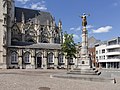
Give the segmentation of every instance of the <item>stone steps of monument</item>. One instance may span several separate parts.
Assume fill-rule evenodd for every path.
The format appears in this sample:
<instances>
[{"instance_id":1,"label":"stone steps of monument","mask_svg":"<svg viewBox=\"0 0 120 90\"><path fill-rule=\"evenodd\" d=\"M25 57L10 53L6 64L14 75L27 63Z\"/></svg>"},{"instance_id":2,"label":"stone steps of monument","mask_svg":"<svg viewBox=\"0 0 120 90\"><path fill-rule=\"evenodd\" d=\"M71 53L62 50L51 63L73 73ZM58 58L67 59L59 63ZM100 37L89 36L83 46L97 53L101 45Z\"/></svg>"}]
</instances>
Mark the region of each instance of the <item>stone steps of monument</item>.
<instances>
[{"instance_id":1,"label":"stone steps of monument","mask_svg":"<svg viewBox=\"0 0 120 90\"><path fill-rule=\"evenodd\" d=\"M75 69L77 70L72 70L66 73L68 74L72 74L85 75L100 75L102 73L100 71L91 69Z\"/></svg>"},{"instance_id":2,"label":"stone steps of monument","mask_svg":"<svg viewBox=\"0 0 120 90\"><path fill-rule=\"evenodd\" d=\"M86 69L75 68L72 70L96 70L96 68L92 68Z\"/></svg>"},{"instance_id":3,"label":"stone steps of monument","mask_svg":"<svg viewBox=\"0 0 120 90\"><path fill-rule=\"evenodd\" d=\"M68 74L60 74L62 75L58 74L60 75L52 75L51 77L63 78L70 79L77 79L78 81L78 79L82 80L95 81L104 82L113 81L114 79L113 78L101 77L97 75L86 75L88 76L84 75L80 75Z\"/></svg>"},{"instance_id":4,"label":"stone steps of monument","mask_svg":"<svg viewBox=\"0 0 120 90\"><path fill-rule=\"evenodd\" d=\"M88 70L73 70L69 72L81 72L90 73L94 73L98 71Z\"/></svg>"},{"instance_id":5,"label":"stone steps of monument","mask_svg":"<svg viewBox=\"0 0 120 90\"><path fill-rule=\"evenodd\" d=\"M97 73L93 72L94 73L90 72L70 72L66 73L69 74L80 75L99 75Z\"/></svg>"}]
</instances>

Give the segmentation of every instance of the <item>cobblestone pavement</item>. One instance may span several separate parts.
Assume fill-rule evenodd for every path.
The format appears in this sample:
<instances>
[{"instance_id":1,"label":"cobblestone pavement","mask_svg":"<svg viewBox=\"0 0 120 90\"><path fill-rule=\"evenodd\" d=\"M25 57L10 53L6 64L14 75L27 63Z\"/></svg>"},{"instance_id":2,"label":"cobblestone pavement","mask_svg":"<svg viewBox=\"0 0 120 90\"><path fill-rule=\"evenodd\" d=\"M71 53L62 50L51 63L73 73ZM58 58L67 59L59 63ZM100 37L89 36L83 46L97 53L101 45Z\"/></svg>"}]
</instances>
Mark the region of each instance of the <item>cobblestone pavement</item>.
<instances>
[{"instance_id":1,"label":"cobblestone pavement","mask_svg":"<svg viewBox=\"0 0 120 90\"><path fill-rule=\"evenodd\" d=\"M77 80L71 79L55 78L50 78L50 75L55 74L64 73L67 71L65 70L49 70L33 69L26 69L28 70L24 69L25 70L16 69L14 70L11 69L7 70L0 70L0 90L120 90L120 77L118 77L116 78L117 82L118 83L114 84L111 82L97 82L91 81Z\"/></svg>"}]
</instances>

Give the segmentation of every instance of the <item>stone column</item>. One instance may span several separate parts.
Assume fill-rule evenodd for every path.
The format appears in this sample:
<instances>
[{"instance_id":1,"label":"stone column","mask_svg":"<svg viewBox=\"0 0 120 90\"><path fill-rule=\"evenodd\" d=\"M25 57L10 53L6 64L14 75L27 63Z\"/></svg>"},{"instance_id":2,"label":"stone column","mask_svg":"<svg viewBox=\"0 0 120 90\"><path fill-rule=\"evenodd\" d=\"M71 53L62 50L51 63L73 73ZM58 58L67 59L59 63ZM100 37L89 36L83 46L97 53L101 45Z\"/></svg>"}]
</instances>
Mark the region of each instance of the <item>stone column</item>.
<instances>
[{"instance_id":1,"label":"stone column","mask_svg":"<svg viewBox=\"0 0 120 90\"><path fill-rule=\"evenodd\" d=\"M3 26L3 21L0 17L1 21L0 19L0 29L1 27L0 32L0 64L3 64L3 35L4 37L3 33L3 29L4 31ZM0 65L0 68L2 68L2 65Z\"/></svg>"},{"instance_id":2,"label":"stone column","mask_svg":"<svg viewBox=\"0 0 120 90\"><path fill-rule=\"evenodd\" d=\"M63 57L65 64L65 68L67 68L67 66L68 62L66 57L65 56Z\"/></svg>"},{"instance_id":3,"label":"stone column","mask_svg":"<svg viewBox=\"0 0 120 90\"><path fill-rule=\"evenodd\" d=\"M32 56L31 59L31 68L35 68L34 56Z\"/></svg>"},{"instance_id":4,"label":"stone column","mask_svg":"<svg viewBox=\"0 0 120 90\"><path fill-rule=\"evenodd\" d=\"M84 56L88 56L88 39L87 35L88 37L86 27L83 27L82 34L82 42L81 55Z\"/></svg>"},{"instance_id":5,"label":"stone column","mask_svg":"<svg viewBox=\"0 0 120 90\"><path fill-rule=\"evenodd\" d=\"M43 68L46 69L47 69L47 51L43 51Z\"/></svg>"},{"instance_id":6,"label":"stone column","mask_svg":"<svg viewBox=\"0 0 120 90\"><path fill-rule=\"evenodd\" d=\"M56 50L54 53L54 67L57 68L58 64L58 52Z\"/></svg>"},{"instance_id":7,"label":"stone column","mask_svg":"<svg viewBox=\"0 0 120 90\"><path fill-rule=\"evenodd\" d=\"M85 69L89 69L90 67L90 59L88 53L88 35L86 27L83 27L82 30L82 42L81 53L81 57L79 61L78 62L78 68Z\"/></svg>"},{"instance_id":8,"label":"stone column","mask_svg":"<svg viewBox=\"0 0 120 90\"><path fill-rule=\"evenodd\" d=\"M108 67L108 63L106 61L106 70Z\"/></svg>"},{"instance_id":9,"label":"stone column","mask_svg":"<svg viewBox=\"0 0 120 90\"><path fill-rule=\"evenodd\" d=\"M89 15L84 14L80 17L82 18L82 41L81 54L81 58L78 62L78 68L85 69L89 69L90 67L90 60L88 52L88 32L86 28L87 22L86 17Z\"/></svg>"},{"instance_id":10,"label":"stone column","mask_svg":"<svg viewBox=\"0 0 120 90\"><path fill-rule=\"evenodd\" d=\"M22 68L22 57L21 55L18 59L18 64L21 70Z\"/></svg>"}]
</instances>

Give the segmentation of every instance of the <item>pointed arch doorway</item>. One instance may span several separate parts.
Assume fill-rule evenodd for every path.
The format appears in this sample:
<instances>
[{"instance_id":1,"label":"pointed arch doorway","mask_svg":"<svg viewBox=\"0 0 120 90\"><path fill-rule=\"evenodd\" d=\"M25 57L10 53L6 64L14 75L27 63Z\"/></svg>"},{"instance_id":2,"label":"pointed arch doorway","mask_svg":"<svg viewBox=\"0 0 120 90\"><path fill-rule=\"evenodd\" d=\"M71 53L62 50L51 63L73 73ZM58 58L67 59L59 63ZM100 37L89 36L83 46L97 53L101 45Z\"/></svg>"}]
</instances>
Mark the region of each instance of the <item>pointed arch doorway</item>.
<instances>
[{"instance_id":1,"label":"pointed arch doorway","mask_svg":"<svg viewBox=\"0 0 120 90\"><path fill-rule=\"evenodd\" d=\"M42 68L42 54L40 53L39 52L36 56L36 64L37 68Z\"/></svg>"}]
</instances>

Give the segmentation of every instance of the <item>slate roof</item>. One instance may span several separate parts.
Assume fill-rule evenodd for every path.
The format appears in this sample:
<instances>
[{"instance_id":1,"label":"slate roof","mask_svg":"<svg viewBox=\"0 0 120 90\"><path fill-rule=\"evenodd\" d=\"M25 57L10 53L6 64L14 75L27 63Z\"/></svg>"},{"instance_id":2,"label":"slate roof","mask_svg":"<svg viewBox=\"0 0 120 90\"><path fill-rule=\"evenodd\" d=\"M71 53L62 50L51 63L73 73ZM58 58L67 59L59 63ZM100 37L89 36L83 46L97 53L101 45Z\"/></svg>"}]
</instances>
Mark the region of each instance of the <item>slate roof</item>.
<instances>
[{"instance_id":1,"label":"slate roof","mask_svg":"<svg viewBox=\"0 0 120 90\"><path fill-rule=\"evenodd\" d=\"M22 13L23 13L25 18L25 22L27 22L31 19L32 22L35 23L35 16L38 16L36 17L39 23L38 24L40 23L42 25L46 25L47 24L47 20L51 21L49 22L53 21L53 19L52 15L48 12L46 12L38 10L29 9L25 8L15 7L15 12L16 22L21 22L22 20Z\"/></svg>"},{"instance_id":2,"label":"slate roof","mask_svg":"<svg viewBox=\"0 0 120 90\"><path fill-rule=\"evenodd\" d=\"M36 43L38 44L33 44L29 46L26 47L30 48L35 48L48 49L61 49L61 44L48 43Z\"/></svg>"},{"instance_id":3,"label":"slate roof","mask_svg":"<svg viewBox=\"0 0 120 90\"><path fill-rule=\"evenodd\" d=\"M35 44L32 42L27 42L17 41L13 41L12 40L11 45L16 46L23 46Z\"/></svg>"},{"instance_id":4,"label":"slate roof","mask_svg":"<svg viewBox=\"0 0 120 90\"><path fill-rule=\"evenodd\" d=\"M37 49L61 49L61 44L47 43L39 43L30 45L22 46L9 46L9 48L24 48Z\"/></svg>"}]
</instances>

